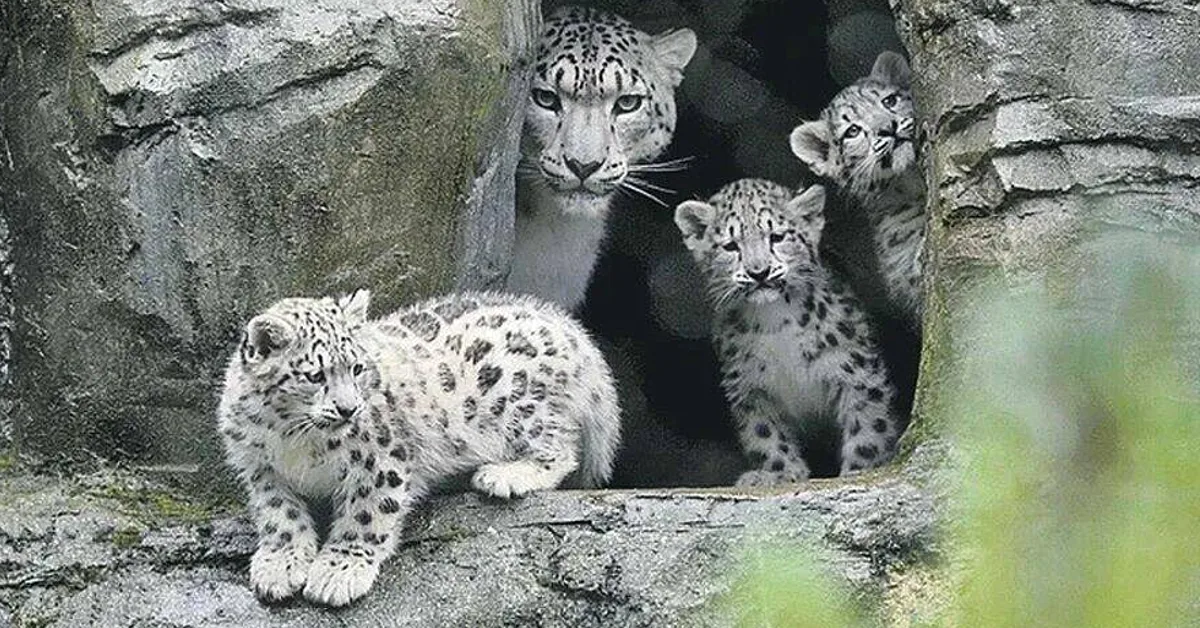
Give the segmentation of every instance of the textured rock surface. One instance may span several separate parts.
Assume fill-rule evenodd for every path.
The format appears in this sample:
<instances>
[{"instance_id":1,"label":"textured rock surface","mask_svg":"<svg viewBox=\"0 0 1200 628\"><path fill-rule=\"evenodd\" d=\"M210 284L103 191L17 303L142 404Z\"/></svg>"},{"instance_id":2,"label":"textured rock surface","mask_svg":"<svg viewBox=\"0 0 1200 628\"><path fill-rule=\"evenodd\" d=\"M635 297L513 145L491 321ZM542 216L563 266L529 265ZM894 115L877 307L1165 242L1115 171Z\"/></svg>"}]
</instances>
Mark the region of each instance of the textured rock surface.
<instances>
[{"instance_id":1,"label":"textured rock surface","mask_svg":"<svg viewBox=\"0 0 1200 628\"><path fill-rule=\"evenodd\" d=\"M12 385L6 389L22 455L81 457L85 452L189 470L217 459L211 425L216 377L247 314L284 295L329 292L371 285L380 310L452 285L485 285L506 268L520 102L539 9L533 0L373 0L365 2L266 0L167 3L145 0L67 1L29 0L4 4L0 50L0 203L12 234L16 320Z\"/></svg>"},{"instance_id":2,"label":"textured rock surface","mask_svg":"<svg viewBox=\"0 0 1200 628\"><path fill-rule=\"evenodd\" d=\"M1151 234L1165 245L1194 247L1200 244L1200 112L1200 78L1189 61L1200 57L1199 18L1194 1L1178 0L1143 2L1064 0L1008 0L968 3L943 0L893 0L902 34L913 57L918 102L931 148L926 167L931 193L932 226L926 264L928 296L919 405L923 418L936 419L945 413L960 350L951 331L973 308L973 286L996 276L1016 290L1055 290L1076 269L1103 263L1113 241L1128 233ZM1073 317L1103 317L1114 301L1101 285ZM1180 337L1193 364L1200 363L1200 328Z\"/></svg>"},{"instance_id":3,"label":"textured rock surface","mask_svg":"<svg viewBox=\"0 0 1200 628\"><path fill-rule=\"evenodd\" d=\"M333 613L296 601L275 609L259 605L248 588L246 567L254 536L246 518L212 512L116 476L90 478L79 485L35 477L0 480L0 602L16 625L103 627L139 625L202 626L526 626L705 626L731 623L718 601L738 574L737 558L748 543L774 541L814 547L832 574L843 576L880 616L914 611L895 607L909 572L920 573L937 560L936 517L945 492L938 475L929 471L937 462L937 453L923 449L901 472L852 482L819 482L778 493L750 494L718 490L686 491L553 492L514 502L491 501L474 495L444 496L422 507L407 527L400 551L386 566L374 592L349 609Z\"/></svg>"}]
</instances>

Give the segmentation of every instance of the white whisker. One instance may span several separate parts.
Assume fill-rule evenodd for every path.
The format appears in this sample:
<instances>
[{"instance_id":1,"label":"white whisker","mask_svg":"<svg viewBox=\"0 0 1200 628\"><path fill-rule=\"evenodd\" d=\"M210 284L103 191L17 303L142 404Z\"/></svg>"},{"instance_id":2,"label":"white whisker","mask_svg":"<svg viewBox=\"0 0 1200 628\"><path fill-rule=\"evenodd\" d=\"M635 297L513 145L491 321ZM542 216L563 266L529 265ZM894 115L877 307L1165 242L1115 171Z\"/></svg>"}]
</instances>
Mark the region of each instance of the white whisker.
<instances>
[{"instance_id":1,"label":"white whisker","mask_svg":"<svg viewBox=\"0 0 1200 628\"><path fill-rule=\"evenodd\" d=\"M690 167L690 163L696 158L692 156L688 156L675 159L641 164L631 164L628 168L628 172L672 172L685 170Z\"/></svg>"},{"instance_id":2,"label":"white whisker","mask_svg":"<svg viewBox=\"0 0 1200 628\"><path fill-rule=\"evenodd\" d=\"M619 189L625 189L636 193L666 208L670 207L667 203L657 197L649 191L640 187L637 182L631 180L627 177L620 185Z\"/></svg>"},{"instance_id":3,"label":"white whisker","mask_svg":"<svg viewBox=\"0 0 1200 628\"><path fill-rule=\"evenodd\" d=\"M632 176L626 177L639 185L647 189L673 195L677 193L675 190L653 183L640 177Z\"/></svg>"}]
</instances>

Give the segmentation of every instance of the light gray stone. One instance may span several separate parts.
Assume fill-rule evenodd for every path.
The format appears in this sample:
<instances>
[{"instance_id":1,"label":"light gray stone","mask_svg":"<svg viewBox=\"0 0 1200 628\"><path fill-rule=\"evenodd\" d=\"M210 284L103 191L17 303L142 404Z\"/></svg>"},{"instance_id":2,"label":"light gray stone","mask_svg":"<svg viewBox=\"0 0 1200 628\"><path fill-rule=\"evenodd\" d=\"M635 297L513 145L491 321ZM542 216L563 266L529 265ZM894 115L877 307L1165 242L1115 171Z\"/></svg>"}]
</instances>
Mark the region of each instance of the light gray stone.
<instances>
[{"instance_id":1,"label":"light gray stone","mask_svg":"<svg viewBox=\"0 0 1200 628\"><path fill-rule=\"evenodd\" d=\"M770 492L745 493L724 489L692 490L558 491L509 502L469 494L439 497L422 506L407 525L401 545L367 598L336 614L298 600L273 609L259 605L249 590L246 569L255 542L249 520L233 511L195 504L135 479L112 474L78 483L46 478L0 478L0 499L6 506L0 522L0 604L26 623L80 628L146 625L196 626L566 626L727 626L732 621L721 601L739 574L738 558L761 542L814 548L831 575L844 579L879 612L880 596L897 573L926 562L936 547L937 518L946 489L932 472L940 454L926 448L899 472L847 481L820 481Z\"/></svg>"},{"instance_id":2,"label":"light gray stone","mask_svg":"<svg viewBox=\"0 0 1200 628\"><path fill-rule=\"evenodd\" d=\"M380 311L453 286L485 287L505 272L511 241L513 181L520 116L539 13L534 0L372 0L365 2L275 0L163 3L149 0L35 1L6 5L4 19L21 37L4 38L0 84L0 207L12 233L14 319L12 385L4 388L20 454L36 459L86 459L96 455L211 476L220 457L212 423L219 373L248 315L280 297L373 288ZM0 348L6 336L7 279L0 283Z\"/></svg>"}]
</instances>

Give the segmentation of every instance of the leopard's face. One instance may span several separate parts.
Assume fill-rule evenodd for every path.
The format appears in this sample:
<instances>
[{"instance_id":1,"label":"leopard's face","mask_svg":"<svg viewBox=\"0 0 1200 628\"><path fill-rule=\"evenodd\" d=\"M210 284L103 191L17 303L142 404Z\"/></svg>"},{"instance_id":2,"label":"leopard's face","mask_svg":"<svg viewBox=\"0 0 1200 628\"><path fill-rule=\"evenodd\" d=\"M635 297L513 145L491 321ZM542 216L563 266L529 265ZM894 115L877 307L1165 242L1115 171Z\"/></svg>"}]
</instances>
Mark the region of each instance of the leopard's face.
<instances>
[{"instance_id":1,"label":"leopard's face","mask_svg":"<svg viewBox=\"0 0 1200 628\"><path fill-rule=\"evenodd\" d=\"M318 433L325 435L347 429L364 418L366 405L364 392L378 379L378 373L369 355L355 338L356 329L364 322L369 293L360 291L354 295L337 301L330 299L284 299L250 321L245 330L239 354L244 373L251 378L264 404L279 419L275 426L283 437L298 437Z\"/></svg>"},{"instance_id":2,"label":"leopard's face","mask_svg":"<svg viewBox=\"0 0 1200 628\"><path fill-rule=\"evenodd\" d=\"M911 73L906 61L896 53L884 52L877 59L872 74L843 89L823 111L820 119L802 124L793 131L790 138L792 150L814 173L832 180L860 196L878 189L882 184L914 167L917 159L913 100L910 89Z\"/></svg>"},{"instance_id":3,"label":"leopard's face","mask_svg":"<svg viewBox=\"0 0 1200 628\"><path fill-rule=\"evenodd\" d=\"M706 202L686 201L676 208L675 220L683 235L685 243L707 279L711 298L717 306L735 300L748 300L757 304L773 301L817 271L820 265L817 249L824 222L823 214L825 191L821 186L813 186L798 195L783 186L760 179L742 179L725 186Z\"/></svg>"},{"instance_id":4,"label":"leopard's face","mask_svg":"<svg viewBox=\"0 0 1200 628\"><path fill-rule=\"evenodd\" d=\"M636 29L621 17L586 8L564 7L548 18L539 44L534 78L526 110L521 149L523 174L544 185L557 194L589 199L610 195L628 180L631 165L652 160L672 141L676 122L674 91L682 79L682 71L696 50L696 36L687 28L653 36Z\"/></svg>"}]
</instances>

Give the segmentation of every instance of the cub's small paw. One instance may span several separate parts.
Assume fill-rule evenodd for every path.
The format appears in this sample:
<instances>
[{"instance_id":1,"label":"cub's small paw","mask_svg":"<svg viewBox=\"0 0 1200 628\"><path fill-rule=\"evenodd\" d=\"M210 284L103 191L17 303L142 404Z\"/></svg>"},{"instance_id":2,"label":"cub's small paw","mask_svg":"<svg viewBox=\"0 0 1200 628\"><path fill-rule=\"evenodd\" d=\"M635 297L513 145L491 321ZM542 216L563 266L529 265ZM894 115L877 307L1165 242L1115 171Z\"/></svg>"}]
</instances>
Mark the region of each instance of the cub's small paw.
<instances>
[{"instance_id":1,"label":"cub's small paw","mask_svg":"<svg viewBox=\"0 0 1200 628\"><path fill-rule=\"evenodd\" d=\"M743 473L738 479L735 486L740 487L765 487L804 482L808 479L808 473L801 470L773 472L761 470L752 470Z\"/></svg>"},{"instance_id":2,"label":"cub's small paw","mask_svg":"<svg viewBox=\"0 0 1200 628\"><path fill-rule=\"evenodd\" d=\"M549 472L534 463L525 461L506 463L486 464L479 467L474 474L471 482L474 489L482 493L505 499L522 496L535 491L555 488L558 482Z\"/></svg>"},{"instance_id":3,"label":"cub's small paw","mask_svg":"<svg viewBox=\"0 0 1200 628\"><path fill-rule=\"evenodd\" d=\"M379 573L379 565L373 558L336 550L322 552L313 562L307 574L307 581L304 588L304 596L310 601L334 607L344 606L366 594L374 583Z\"/></svg>"},{"instance_id":4,"label":"cub's small paw","mask_svg":"<svg viewBox=\"0 0 1200 628\"><path fill-rule=\"evenodd\" d=\"M304 585L313 558L316 553L315 546L308 544L289 544L280 548L260 547L251 558L250 571L250 581L256 595L266 601L276 601L286 599L299 591Z\"/></svg>"}]
</instances>

